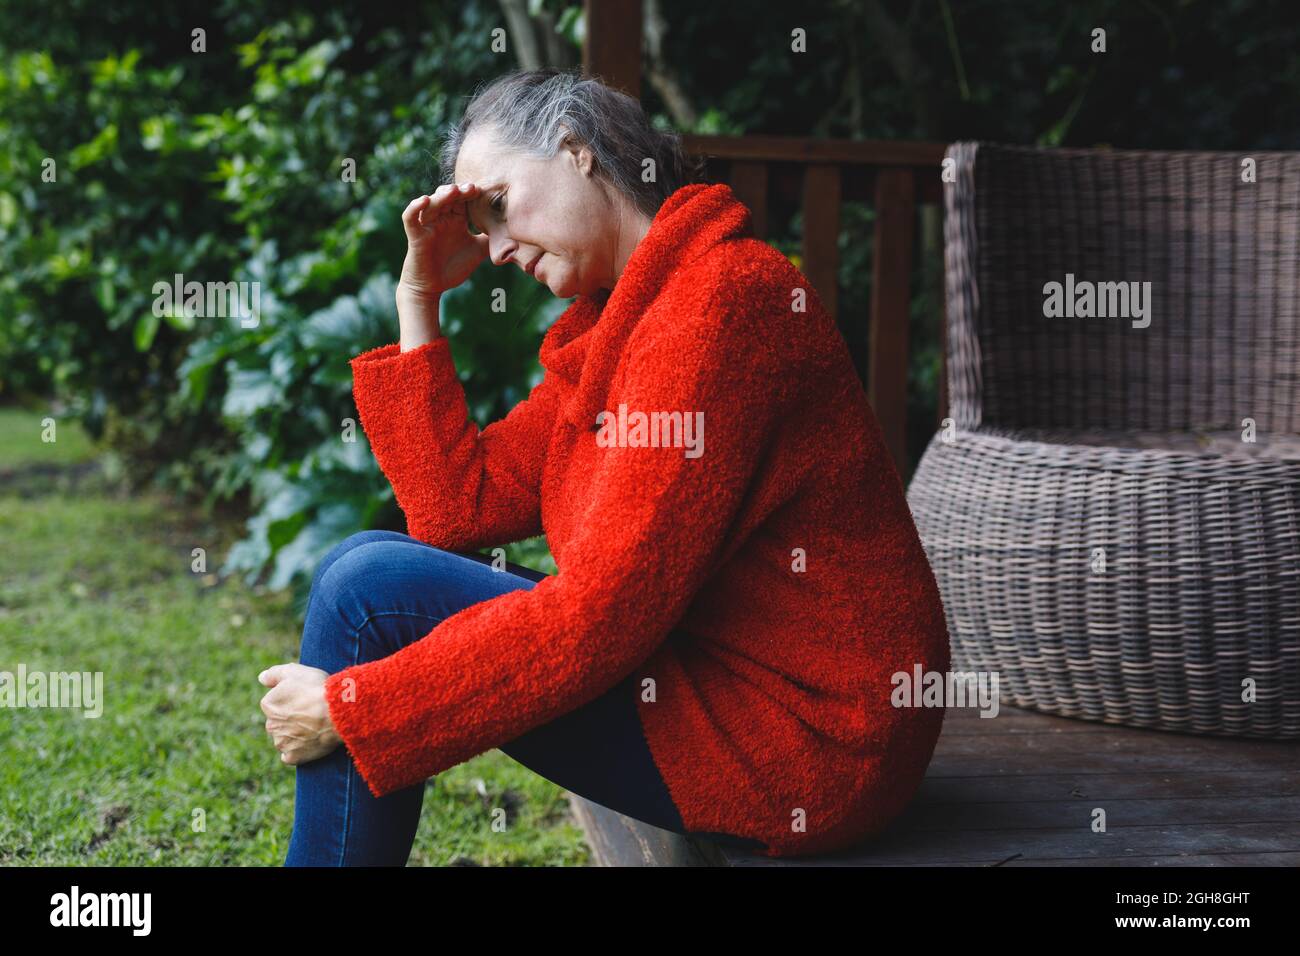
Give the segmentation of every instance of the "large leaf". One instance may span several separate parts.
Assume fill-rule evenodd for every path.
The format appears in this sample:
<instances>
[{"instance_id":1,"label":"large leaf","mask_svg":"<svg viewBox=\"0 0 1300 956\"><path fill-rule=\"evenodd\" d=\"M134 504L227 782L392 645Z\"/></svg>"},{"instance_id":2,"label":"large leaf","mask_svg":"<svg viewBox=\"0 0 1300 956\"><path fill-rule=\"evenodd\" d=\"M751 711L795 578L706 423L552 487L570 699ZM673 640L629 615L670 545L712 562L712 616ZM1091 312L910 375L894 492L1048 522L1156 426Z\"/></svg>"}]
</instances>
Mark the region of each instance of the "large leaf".
<instances>
[{"instance_id":1,"label":"large leaf","mask_svg":"<svg viewBox=\"0 0 1300 956\"><path fill-rule=\"evenodd\" d=\"M286 587L298 575L310 575L318 563L332 547L356 531L364 530L365 507L357 501L345 501L321 507L312 520L305 524L291 542L276 552L274 568L267 585L273 589Z\"/></svg>"},{"instance_id":2,"label":"large leaf","mask_svg":"<svg viewBox=\"0 0 1300 956\"><path fill-rule=\"evenodd\" d=\"M236 417L247 416L278 402L282 389L267 369L235 369L230 374L228 387L222 406L222 414L228 417Z\"/></svg>"}]
</instances>

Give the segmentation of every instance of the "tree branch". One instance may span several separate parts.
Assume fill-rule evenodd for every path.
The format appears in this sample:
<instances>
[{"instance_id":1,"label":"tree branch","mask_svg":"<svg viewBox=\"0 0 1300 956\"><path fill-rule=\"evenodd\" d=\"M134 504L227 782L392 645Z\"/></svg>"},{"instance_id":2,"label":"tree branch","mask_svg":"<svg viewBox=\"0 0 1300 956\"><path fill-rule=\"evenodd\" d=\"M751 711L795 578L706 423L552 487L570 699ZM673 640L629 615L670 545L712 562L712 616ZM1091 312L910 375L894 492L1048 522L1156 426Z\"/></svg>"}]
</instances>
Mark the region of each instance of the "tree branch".
<instances>
[{"instance_id":1,"label":"tree branch","mask_svg":"<svg viewBox=\"0 0 1300 956\"><path fill-rule=\"evenodd\" d=\"M521 69L532 70L542 67L542 62L532 19L528 16L526 0L499 0L510 43L516 53L516 59Z\"/></svg>"},{"instance_id":2,"label":"tree branch","mask_svg":"<svg viewBox=\"0 0 1300 956\"><path fill-rule=\"evenodd\" d=\"M698 113L675 73L662 55L663 41L669 27L659 7L658 0L643 0L643 28L645 41L646 63L645 71L648 82L657 91L677 128L685 130L694 130L698 120Z\"/></svg>"}]
</instances>

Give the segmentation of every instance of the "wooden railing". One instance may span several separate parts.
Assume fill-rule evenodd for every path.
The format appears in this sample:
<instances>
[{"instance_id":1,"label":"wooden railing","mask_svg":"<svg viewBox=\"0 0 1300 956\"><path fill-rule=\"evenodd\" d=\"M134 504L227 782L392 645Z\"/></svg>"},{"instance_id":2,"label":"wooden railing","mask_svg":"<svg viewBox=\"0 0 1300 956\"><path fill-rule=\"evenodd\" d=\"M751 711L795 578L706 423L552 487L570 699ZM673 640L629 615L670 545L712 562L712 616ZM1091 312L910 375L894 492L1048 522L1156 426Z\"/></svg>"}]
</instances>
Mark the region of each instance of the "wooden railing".
<instances>
[{"instance_id":1,"label":"wooden railing","mask_svg":"<svg viewBox=\"0 0 1300 956\"><path fill-rule=\"evenodd\" d=\"M687 151L705 159L708 180L726 182L751 211L756 237L767 238L769 208L774 199L803 210L802 269L833 316L840 322L838 294L840 212L843 201L868 201L875 208L872 293L868 325L869 360L865 383L869 399L900 474L908 475L906 404L910 341L909 329L914 240L918 205L929 203L943 207L940 174L945 145L939 142L810 139L793 137L685 135L682 140ZM585 0L586 28L583 55L583 71L641 98L642 0ZM937 417L941 422L947 412L946 365L946 325L940 320L941 361Z\"/></svg>"},{"instance_id":2,"label":"wooden railing","mask_svg":"<svg viewBox=\"0 0 1300 956\"><path fill-rule=\"evenodd\" d=\"M766 136L683 136L685 149L706 158L709 180L726 182L751 211L756 237L767 238L769 204L775 199L803 210L802 268L832 317L840 322L838 301L840 210L843 201L867 201L875 209L870 315L862 317L868 324L869 358L865 386L899 473L907 473L906 420L910 312L916 209L923 202L941 203L940 172L945 145L927 142L822 140ZM946 414L945 370L940 371L939 420Z\"/></svg>"}]
</instances>

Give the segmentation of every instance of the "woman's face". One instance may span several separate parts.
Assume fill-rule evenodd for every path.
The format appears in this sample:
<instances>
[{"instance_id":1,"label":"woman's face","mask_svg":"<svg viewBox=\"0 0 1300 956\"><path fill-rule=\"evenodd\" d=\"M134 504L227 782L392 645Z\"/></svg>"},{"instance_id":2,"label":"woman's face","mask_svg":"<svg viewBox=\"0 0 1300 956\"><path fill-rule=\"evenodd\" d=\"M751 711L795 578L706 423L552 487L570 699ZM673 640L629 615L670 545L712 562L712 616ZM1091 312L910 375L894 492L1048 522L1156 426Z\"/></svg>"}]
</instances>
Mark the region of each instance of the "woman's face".
<instances>
[{"instance_id":1,"label":"woman's face","mask_svg":"<svg viewBox=\"0 0 1300 956\"><path fill-rule=\"evenodd\" d=\"M562 149L550 160L540 160L499 148L488 127L472 129L461 146L456 165L456 183L475 183L481 191L467 207L472 226L489 237L489 255L495 265L513 263L523 270L536 261L534 276L560 298L594 294L598 289L611 289L632 250L648 228L650 222L605 190L596 178L587 174L591 167L591 155L587 147Z\"/></svg>"}]
</instances>

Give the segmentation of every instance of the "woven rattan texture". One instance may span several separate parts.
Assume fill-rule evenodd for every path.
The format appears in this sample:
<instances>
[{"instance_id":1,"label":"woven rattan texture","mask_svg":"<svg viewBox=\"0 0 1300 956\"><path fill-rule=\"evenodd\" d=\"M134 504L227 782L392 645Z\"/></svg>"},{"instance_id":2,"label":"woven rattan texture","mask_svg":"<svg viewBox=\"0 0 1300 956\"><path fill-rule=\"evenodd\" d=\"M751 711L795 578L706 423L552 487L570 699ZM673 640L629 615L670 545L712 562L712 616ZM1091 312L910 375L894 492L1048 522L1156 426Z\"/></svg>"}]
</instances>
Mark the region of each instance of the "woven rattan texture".
<instances>
[{"instance_id":1,"label":"woven rattan texture","mask_svg":"<svg viewBox=\"0 0 1300 956\"><path fill-rule=\"evenodd\" d=\"M1300 322L1298 316L1300 153L1253 153L1256 182L1242 182L1243 154L1041 149L960 142L949 148L957 179L944 187L951 425L931 440L909 488L909 501L943 596L953 643L953 669L997 671L1005 702L1061 715L1177 731L1282 738L1300 737ZM1148 325L1126 317L1046 317L1044 285L1067 276L1090 282L1151 282Z\"/></svg>"}]
</instances>

